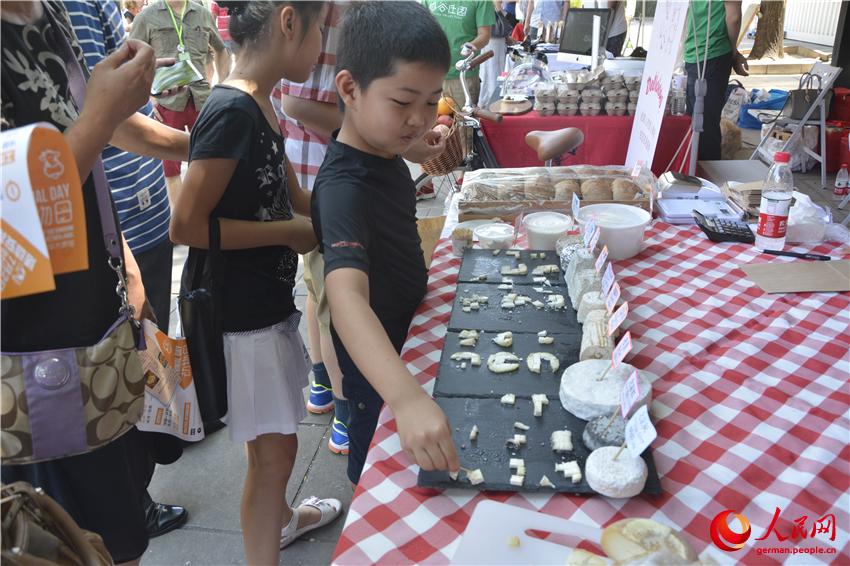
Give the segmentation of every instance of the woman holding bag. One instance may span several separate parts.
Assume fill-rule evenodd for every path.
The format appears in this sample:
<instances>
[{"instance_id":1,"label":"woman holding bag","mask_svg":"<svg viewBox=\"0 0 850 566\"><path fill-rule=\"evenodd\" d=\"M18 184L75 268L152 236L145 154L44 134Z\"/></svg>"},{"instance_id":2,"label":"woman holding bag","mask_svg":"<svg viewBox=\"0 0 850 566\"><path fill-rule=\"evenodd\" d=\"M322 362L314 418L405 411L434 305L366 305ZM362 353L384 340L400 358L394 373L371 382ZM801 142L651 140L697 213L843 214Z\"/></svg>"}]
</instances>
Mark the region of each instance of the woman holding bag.
<instances>
[{"instance_id":1,"label":"woman holding bag","mask_svg":"<svg viewBox=\"0 0 850 566\"><path fill-rule=\"evenodd\" d=\"M83 207L86 222L88 269L56 276L54 291L2 301L2 351L19 353L92 346L100 341L114 323L122 304L116 292L116 272L108 266L95 183L89 172L99 166L99 154L118 130L127 130L125 120L147 101L155 64L153 50L138 42L129 42L93 69L86 89L84 64L63 5L59 2L4 2L2 13L2 107L0 121L3 130L40 122L50 123L63 132L73 152L83 184ZM3 465L3 482L26 481L41 488L67 510L82 528L99 533L116 563L137 562L147 547L148 538L141 496L145 486L140 473L148 458L134 426L128 431L100 448L87 453L27 465ZM145 297L130 253L123 256L130 280L130 302L139 314ZM86 93L83 111L75 101L82 89Z\"/></svg>"}]
</instances>

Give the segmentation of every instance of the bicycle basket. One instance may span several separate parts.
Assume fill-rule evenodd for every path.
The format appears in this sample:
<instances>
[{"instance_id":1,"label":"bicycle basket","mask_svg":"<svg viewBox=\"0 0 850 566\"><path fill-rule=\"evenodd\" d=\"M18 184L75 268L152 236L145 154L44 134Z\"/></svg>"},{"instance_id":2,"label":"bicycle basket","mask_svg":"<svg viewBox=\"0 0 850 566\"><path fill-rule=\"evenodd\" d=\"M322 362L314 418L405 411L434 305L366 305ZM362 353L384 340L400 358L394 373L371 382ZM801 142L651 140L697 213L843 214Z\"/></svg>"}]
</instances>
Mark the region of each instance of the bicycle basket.
<instances>
[{"instance_id":1,"label":"bicycle basket","mask_svg":"<svg viewBox=\"0 0 850 566\"><path fill-rule=\"evenodd\" d=\"M447 175L459 166L463 161L463 145L462 141L463 131L463 127L458 125L462 117L457 115L446 139L446 147L443 153L421 164L422 170L429 175L434 176L440 176Z\"/></svg>"}]
</instances>

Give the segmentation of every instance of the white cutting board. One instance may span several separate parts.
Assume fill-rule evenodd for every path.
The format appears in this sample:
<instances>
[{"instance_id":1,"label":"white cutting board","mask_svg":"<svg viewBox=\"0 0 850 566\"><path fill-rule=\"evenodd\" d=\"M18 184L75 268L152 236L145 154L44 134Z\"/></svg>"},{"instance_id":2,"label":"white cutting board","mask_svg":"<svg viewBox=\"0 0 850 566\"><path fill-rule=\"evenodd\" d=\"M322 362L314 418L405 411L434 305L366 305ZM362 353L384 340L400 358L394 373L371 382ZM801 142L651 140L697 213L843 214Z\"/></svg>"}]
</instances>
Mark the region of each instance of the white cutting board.
<instances>
[{"instance_id":1,"label":"white cutting board","mask_svg":"<svg viewBox=\"0 0 850 566\"><path fill-rule=\"evenodd\" d=\"M505 565L564 564L572 549L583 540L588 540L598 545L602 532L600 528L544 514L485 499L476 506L451 563L455 565ZM565 541L569 546L546 541L524 534L529 529L552 532L570 536L575 541ZM508 540L513 536L518 536L521 544L517 547L508 547Z\"/></svg>"}]
</instances>

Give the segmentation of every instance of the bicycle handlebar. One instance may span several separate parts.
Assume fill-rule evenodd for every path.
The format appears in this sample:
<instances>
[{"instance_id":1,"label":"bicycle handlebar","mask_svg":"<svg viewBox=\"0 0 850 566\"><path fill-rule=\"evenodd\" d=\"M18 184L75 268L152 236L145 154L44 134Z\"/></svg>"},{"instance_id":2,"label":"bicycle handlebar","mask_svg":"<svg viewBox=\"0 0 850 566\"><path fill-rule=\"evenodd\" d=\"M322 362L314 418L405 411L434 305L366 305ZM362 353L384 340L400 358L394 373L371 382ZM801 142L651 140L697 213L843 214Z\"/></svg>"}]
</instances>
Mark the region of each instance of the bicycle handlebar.
<instances>
[{"instance_id":1,"label":"bicycle handlebar","mask_svg":"<svg viewBox=\"0 0 850 566\"><path fill-rule=\"evenodd\" d=\"M485 52L469 61L467 69L472 69L478 66L491 58L495 55L494 51L490 50L490 51Z\"/></svg>"},{"instance_id":2,"label":"bicycle handlebar","mask_svg":"<svg viewBox=\"0 0 850 566\"><path fill-rule=\"evenodd\" d=\"M487 120L498 123L502 121L503 115L498 113L492 112L486 109L480 108L474 108L471 113L473 117L479 118Z\"/></svg>"}]
</instances>

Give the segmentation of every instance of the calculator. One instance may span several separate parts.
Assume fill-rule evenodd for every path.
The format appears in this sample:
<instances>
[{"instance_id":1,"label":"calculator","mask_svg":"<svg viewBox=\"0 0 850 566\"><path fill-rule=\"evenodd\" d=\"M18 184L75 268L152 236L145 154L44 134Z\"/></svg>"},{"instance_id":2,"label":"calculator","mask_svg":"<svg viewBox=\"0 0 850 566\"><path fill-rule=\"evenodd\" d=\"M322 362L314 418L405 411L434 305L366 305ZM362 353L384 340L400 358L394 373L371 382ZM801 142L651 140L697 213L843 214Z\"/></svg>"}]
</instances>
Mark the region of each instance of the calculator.
<instances>
[{"instance_id":1,"label":"calculator","mask_svg":"<svg viewBox=\"0 0 850 566\"><path fill-rule=\"evenodd\" d=\"M692 213L697 224L712 242L730 242L755 243L755 236L747 224L743 221L717 218L712 216L706 216L694 209Z\"/></svg>"}]
</instances>

